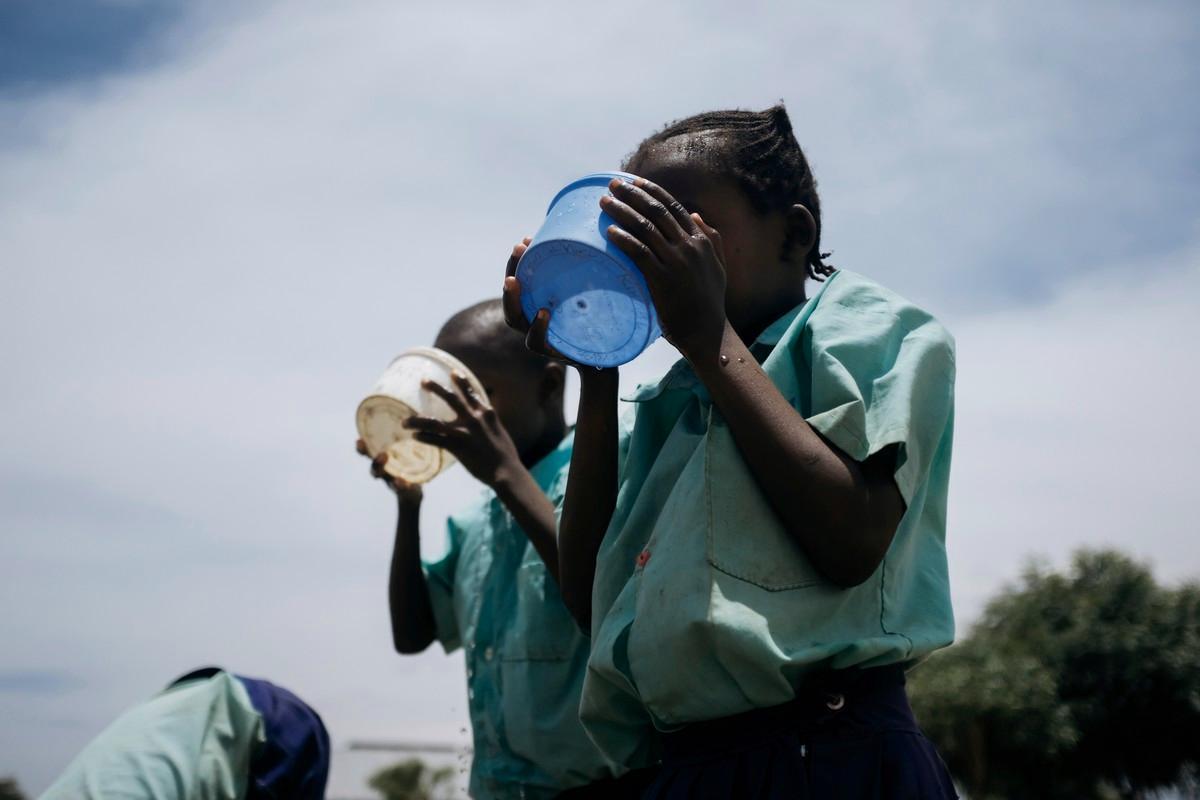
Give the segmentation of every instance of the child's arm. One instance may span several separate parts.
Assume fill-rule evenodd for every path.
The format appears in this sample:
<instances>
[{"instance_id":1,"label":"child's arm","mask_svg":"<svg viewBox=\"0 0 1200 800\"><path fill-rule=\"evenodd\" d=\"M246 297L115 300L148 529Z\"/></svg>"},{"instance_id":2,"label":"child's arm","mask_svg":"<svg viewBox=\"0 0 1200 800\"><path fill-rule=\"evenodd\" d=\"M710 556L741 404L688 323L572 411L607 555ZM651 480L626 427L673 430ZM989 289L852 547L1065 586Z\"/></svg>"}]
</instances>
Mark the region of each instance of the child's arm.
<instances>
[{"instance_id":1,"label":"child's arm","mask_svg":"<svg viewBox=\"0 0 1200 800\"><path fill-rule=\"evenodd\" d=\"M425 575L421 564L419 540L419 514L422 495L419 486L410 492L398 489L398 522L389 578L389 603L393 640L396 651L403 654L417 653L426 649L436 636L436 626Z\"/></svg>"},{"instance_id":2,"label":"child's arm","mask_svg":"<svg viewBox=\"0 0 1200 800\"><path fill-rule=\"evenodd\" d=\"M420 486L406 483L383 472L386 454L381 454L371 465L372 475L387 484L398 497L398 518L389 576L388 594L393 643L397 653L410 654L423 652L436 636L436 624L425 575L420 558L419 533L419 517L422 494ZM358 452L368 455L361 439L358 443Z\"/></svg>"},{"instance_id":3,"label":"child's arm","mask_svg":"<svg viewBox=\"0 0 1200 800\"><path fill-rule=\"evenodd\" d=\"M724 316L725 281L720 235L686 210L662 188L640 179L635 186L614 180L612 196L601 201L606 210L622 226L609 228L609 238L635 260L646 278L665 332L693 367L724 416L751 471L776 513L815 565L831 582L851 587L867 579L881 563L906 507L893 478L894 449L888 447L860 464L821 437L779 392Z\"/></svg>"},{"instance_id":4,"label":"child's arm","mask_svg":"<svg viewBox=\"0 0 1200 800\"><path fill-rule=\"evenodd\" d=\"M522 467L511 478L507 478L492 487L501 501L527 536L545 565L548 572L555 581L559 581L559 563L560 559L557 532L557 521L554 505L538 485L528 470Z\"/></svg>"},{"instance_id":5,"label":"child's arm","mask_svg":"<svg viewBox=\"0 0 1200 800\"><path fill-rule=\"evenodd\" d=\"M618 372L614 369L601 371L585 369L579 371L581 378L581 392L570 471L560 522L560 585L563 602L584 631L591 631L592 588L596 569L596 558L616 504L618 465Z\"/></svg>"},{"instance_id":6,"label":"child's arm","mask_svg":"<svg viewBox=\"0 0 1200 800\"><path fill-rule=\"evenodd\" d=\"M569 477L558 528L559 582L562 600L580 627L587 633L591 628L591 601L597 554L614 510L617 491L618 454L618 373L616 369L599 370L574 366L580 375L581 389ZM550 314L544 310L539 312L532 325L527 322L521 307L519 282L515 276L516 268L530 241L527 237L522 243L515 246L507 264L503 295L506 320L511 327L527 334L527 345L531 350L567 363L571 363L545 343Z\"/></svg>"},{"instance_id":7,"label":"child's arm","mask_svg":"<svg viewBox=\"0 0 1200 800\"><path fill-rule=\"evenodd\" d=\"M859 463L820 436L778 390L729 323L725 324L719 349L694 351L687 356L727 421L745 461L773 508L822 574L835 583L847 587L862 583L875 571L885 555L906 507L892 475L897 456L893 445Z\"/></svg>"},{"instance_id":8,"label":"child's arm","mask_svg":"<svg viewBox=\"0 0 1200 800\"><path fill-rule=\"evenodd\" d=\"M493 489L538 552L551 576L557 581L559 559L555 508L521 460L516 448L495 410L476 396L470 382L456 371L452 376L458 393L430 381L424 383L423 388L444 400L457 415L455 420L448 422L430 418L411 417L404 424L417 432L414 436L417 440L446 450L453 454L474 477Z\"/></svg>"}]
</instances>

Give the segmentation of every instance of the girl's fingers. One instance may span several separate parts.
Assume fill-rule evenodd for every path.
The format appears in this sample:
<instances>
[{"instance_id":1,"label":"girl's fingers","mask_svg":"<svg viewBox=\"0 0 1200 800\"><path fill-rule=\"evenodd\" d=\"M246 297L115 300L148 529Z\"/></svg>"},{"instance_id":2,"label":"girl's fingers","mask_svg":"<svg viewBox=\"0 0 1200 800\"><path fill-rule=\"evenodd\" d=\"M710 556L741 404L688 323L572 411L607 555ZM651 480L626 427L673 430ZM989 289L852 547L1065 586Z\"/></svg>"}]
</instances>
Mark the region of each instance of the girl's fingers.
<instances>
[{"instance_id":1,"label":"girl's fingers","mask_svg":"<svg viewBox=\"0 0 1200 800\"><path fill-rule=\"evenodd\" d=\"M682 233L686 236L694 235L700 231L688 211L667 190L643 178L638 178L635 182L635 188L639 189L662 205L670 214Z\"/></svg>"},{"instance_id":2,"label":"girl's fingers","mask_svg":"<svg viewBox=\"0 0 1200 800\"><path fill-rule=\"evenodd\" d=\"M720 233L717 229L711 227L704 221L699 213L692 213L690 216L696 224L698 228L711 242L716 253L723 263L725 262L725 257L723 245L723 240Z\"/></svg>"},{"instance_id":3,"label":"girl's fingers","mask_svg":"<svg viewBox=\"0 0 1200 800\"><path fill-rule=\"evenodd\" d=\"M631 206L614 197L606 195L600 199L601 208L623 229L634 236L648 247L661 260L665 261L668 257L671 245L667 242L655 223Z\"/></svg>"},{"instance_id":4,"label":"girl's fingers","mask_svg":"<svg viewBox=\"0 0 1200 800\"><path fill-rule=\"evenodd\" d=\"M466 377L466 376L454 370L451 376L453 381L461 394L466 400L468 405L472 411L480 408L485 404L482 399L478 395L474 387Z\"/></svg>"},{"instance_id":5,"label":"girl's fingers","mask_svg":"<svg viewBox=\"0 0 1200 800\"><path fill-rule=\"evenodd\" d=\"M521 302L521 288L517 278L511 275L504 278L502 297L502 305L506 324L511 328L519 332L523 333L528 331L530 323L525 317Z\"/></svg>"},{"instance_id":6,"label":"girl's fingers","mask_svg":"<svg viewBox=\"0 0 1200 800\"><path fill-rule=\"evenodd\" d=\"M526 335L526 347L534 352L550 356L552 351L547 342L547 336L550 317L550 312L546 309L539 309Z\"/></svg>"},{"instance_id":7,"label":"girl's fingers","mask_svg":"<svg viewBox=\"0 0 1200 800\"><path fill-rule=\"evenodd\" d=\"M707 224L699 213L692 212L690 216L702 233L711 239L719 239L720 235L718 231Z\"/></svg>"},{"instance_id":8,"label":"girl's fingers","mask_svg":"<svg viewBox=\"0 0 1200 800\"><path fill-rule=\"evenodd\" d=\"M657 198L652 196L640 187L615 178L610 185L610 191L615 198L625 203L646 218L657 230L665 241L674 243L684 240L687 236L670 209Z\"/></svg>"},{"instance_id":9,"label":"girl's fingers","mask_svg":"<svg viewBox=\"0 0 1200 800\"><path fill-rule=\"evenodd\" d=\"M661 263L650 249L639 239L620 227L613 225L607 229L607 238L633 260L648 280L659 276L662 270Z\"/></svg>"},{"instance_id":10,"label":"girl's fingers","mask_svg":"<svg viewBox=\"0 0 1200 800\"><path fill-rule=\"evenodd\" d=\"M356 451L361 455L369 457L369 453L365 441L359 437L356 442Z\"/></svg>"},{"instance_id":11,"label":"girl's fingers","mask_svg":"<svg viewBox=\"0 0 1200 800\"><path fill-rule=\"evenodd\" d=\"M553 347L547 337L550 336L550 308L541 308L529 327L529 331L526 335L526 347L545 356L551 360L569 364L573 367L581 366L576 362L571 360Z\"/></svg>"},{"instance_id":12,"label":"girl's fingers","mask_svg":"<svg viewBox=\"0 0 1200 800\"><path fill-rule=\"evenodd\" d=\"M505 277L510 277L515 276L518 263L526 250L531 240L530 237L525 237L521 243L515 245L506 265Z\"/></svg>"},{"instance_id":13,"label":"girl's fingers","mask_svg":"<svg viewBox=\"0 0 1200 800\"><path fill-rule=\"evenodd\" d=\"M449 390L432 380L426 380L422 382L422 388L426 391L438 397L444 401L457 416L461 417L466 416L469 412L458 394ZM415 417L411 419L422 419Z\"/></svg>"},{"instance_id":14,"label":"girl's fingers","mask_svg":"<svg viewBox=\"0 0 1200 800\"><path fill-rule=\"evenodd\" d=\"M527 236L523 238L522 242L514 246L507 263L502 293L502 305L506 322L508 326L520 332L526 332L530 324L525 318L520 302L520 285L515 276L519 261L528 248L531 238Z\"/></svg>"},{"instance_id":15,"label":"girl's fingers","mask_svg":"<svg viewBox=\"0 0 1200 800\"><path fill-rule=\"evenodd\" d=\"M539 309L526 335L526 347L531 350L555 361L576 366L580 366L565 356L548 343L548 331L551 315L549 309Z\"/></svg>"}]
</instances>

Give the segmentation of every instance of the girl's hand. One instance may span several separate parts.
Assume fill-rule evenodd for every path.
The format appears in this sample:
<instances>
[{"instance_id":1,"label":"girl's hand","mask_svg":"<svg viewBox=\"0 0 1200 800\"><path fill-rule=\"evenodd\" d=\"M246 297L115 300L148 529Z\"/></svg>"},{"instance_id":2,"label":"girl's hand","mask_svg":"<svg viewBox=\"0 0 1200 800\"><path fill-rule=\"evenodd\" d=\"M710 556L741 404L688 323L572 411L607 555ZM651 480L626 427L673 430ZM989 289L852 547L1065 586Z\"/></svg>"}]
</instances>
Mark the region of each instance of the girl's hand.
<instances>
[{"instance_id":1,"label":"girl's hand","mask_svg":"<svg viewBox=\"0 0 1200 800\"><path fill-rule=\"evenodd\" d=\"M389 456L385 451L372 459L363 440L359 438L356 443L356 449L359 454L371 459L371 475L375 478L380 480L393 490L399 499L403 502L413 504L420 504L423 494L421 485L412 483L383 471Z\"/></svg>"},{"instance_id":2,"label":"girl's hand","mask_svg":"<svg viewBox=\"0 0 1200 800\"><path fill-rule=\"evenodd\" d=\"M506 323L511 328L526 335L526 347L532 351L552 360L579 369L585 366L568 358L547 343L547 333L550 320L550 309L539 309L532 323L526 320L521 303L521 287L516 275L518 263L528 248L531 238L526 236L522 242L514 247L506 266L506 273L503 286L503 306ZM596 368L588 367L586 371L595 372Z\"/></svg>"},{"instance_id":3,"label":"girl's hand","mask_svg":"<svg viewBox=\"0 0 1200 800\"><path fill-rule=\"evenodd\" d=\"M449 422L427 417L413 416L404 421L404 427L415 431L414 438L418 441L444 449L453 454L474 477L492 488L513 475L515 470L523 469L517 449L494 409L478 396L464 375L455 371L451 376L458 391L452 391L428 379L421 384L425 390L441 398L456 414L456 418Z\"/></svg>"},{"instance_id":4,"label":"girl's hand","mask_svg":"<svg viewBox=\"0 0 1200 800\"><path fill-rule=\"evenodd\" d=\"M725 309L726 276L722 241L719 233L705 223L698 214L691 214L663 188L639 177L633 184L615 178L610 184L611 196L601 197L600 206L619 224L608 227L607 238L634 260L646 279L666 338L690 361L715 355L719 350L726 322Z\"/></svg>"}]
</instances>

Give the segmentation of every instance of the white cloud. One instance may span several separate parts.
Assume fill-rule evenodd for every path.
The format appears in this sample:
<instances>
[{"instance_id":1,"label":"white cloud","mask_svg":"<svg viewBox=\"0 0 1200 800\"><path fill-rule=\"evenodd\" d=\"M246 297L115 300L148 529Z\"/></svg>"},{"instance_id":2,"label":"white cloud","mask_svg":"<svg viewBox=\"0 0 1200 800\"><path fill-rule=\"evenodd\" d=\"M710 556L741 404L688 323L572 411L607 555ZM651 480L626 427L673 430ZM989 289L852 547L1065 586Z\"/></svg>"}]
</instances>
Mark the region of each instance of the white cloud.
<instances>
[{"instance_id":1,"label":"white cloud","mask_svg":"<svg viewBox=\"0 0 1200 800\"><path fill-rule=\"evenodd\" d=\"M1188 575L1180 475L1186 474L1186 392L1169 392L1197 330L1173 319L1197 287L1184 262L1146 270L1162 279L1142 287L1105 272L1111 291L1038 278L1028 285L1067 287L1037 308L970 317L990 291L1008 305L1048 250L1066 275L1084 271L1101 233L1136 242L1145 214L1117 213L1070 226L1108 196L1132 196L1153 211L1159 191L1173 201L1158 223L1167 243L1194 219L1195 199L1160 174L1194 146L1176 129L1179 35L1168 13L1104 11L1086 31L1059 13L1028 17L990 5L971 15L929 3L925 15L886 5L858 14L770 6L611 4L584 17L569 4L481 5L452 13L430 6L301 2L268 7L227 26L214 19L182 30L179 59L151 70L37 98L1 101L0 117L20 123L23 139L0 147L0 432L0 479L19 477L0 512L6 557L0 564L0 669L50 668L81 677L87 688L45 696L0 694L0 751L34 792L109 718L177 673L211 660L290 685L323 711L336 737L460 738L464 709L461 669L436 652L402 660L389 652L385 598L392 506L352 451L354 405L393 352L431 337L447 314L498 289L500 265L513 241L534 228L552 191L574 175L612 165L658 124L702 108L787 101L821 180L834 262L873 275L953 318L960 343L960 410L952 534L957 600L969 614L1031 548L1059 554L1075 541L1113 541L1154 556L1166 574ZM1121 92L1104 129L1128 132L1142 110L1132 89L1109 73L1122 65L1165 108L1139 156L1071 138L1091 129L1096 91ZM429 552L441 547L440 519L476 490L460 470L432 486L425 517ZM672 358L661 346L628 373L644 379ZM1119 30L1123 47L1097 68L1094 57Z\"/></svg>"},{"instance_id":2,"label":"white cloud","mask_svg":"<svg viewBox=\"0 0 1200 800\"><path fill-rule=\"evenodd\" d=\"M1150 561L1161 578L1176 580L1200 577L1200 553L1193 544L1198 530L1194 513L1195 454L1200 448L1200 426L1195 423L1193 399L1200 385L1195 372L1195 343L1200 340L1200 247L1199 243L1179 252L1146 279L1127 266L1098 270L1074 282L1053 303L963 320L955 329L958 339L957 428L952 480L949 542L955 598L960 617L973 618L1001 582L1013 580L1020 560L1036 553L1062 566L1069 551L1079 547L1116 547Z\"/></svg>"}]
</instances>

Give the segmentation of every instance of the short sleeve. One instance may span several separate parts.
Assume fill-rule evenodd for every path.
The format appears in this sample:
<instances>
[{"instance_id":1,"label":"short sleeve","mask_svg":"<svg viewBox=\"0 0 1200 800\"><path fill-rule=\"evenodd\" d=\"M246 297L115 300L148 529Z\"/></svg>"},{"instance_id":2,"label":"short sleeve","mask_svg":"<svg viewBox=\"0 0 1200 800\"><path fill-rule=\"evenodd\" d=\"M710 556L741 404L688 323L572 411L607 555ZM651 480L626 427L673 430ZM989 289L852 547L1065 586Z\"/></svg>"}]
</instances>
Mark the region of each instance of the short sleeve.
<instances>
[{"instance_id":1,"label":"short sleeve","mask_svg":"<svg viewBox=\"0 0 1200 800\"><path fill-rule=\"evenodd\" d=\"M807 321L799 351L806 363L797 365L797 369L809 368L808 395L801 404L809 424L854 460L862 461L889 446L899 446L894 478L905 500L909 504L927 477L945 433L952 424L955 368L954 343L949 333L930 315L911 306L880 297L868 290L861 295L821 304Z\"/></svg>"},{"instance_id":2,"label":"short sleeve","mask_svg":"<svg viewBox=\"0 0 1200 800\"><path fill-rule=\"evenodd\" d=\"M438 562L423 564L426 579L426 583L434 617L437 638L448 654L461 646L461 636L455 612L454 597L454 586L459 557L462 549L463 530L452 516L447 521L448 548L446 553Z\"/></svg>"}]
</instances>

